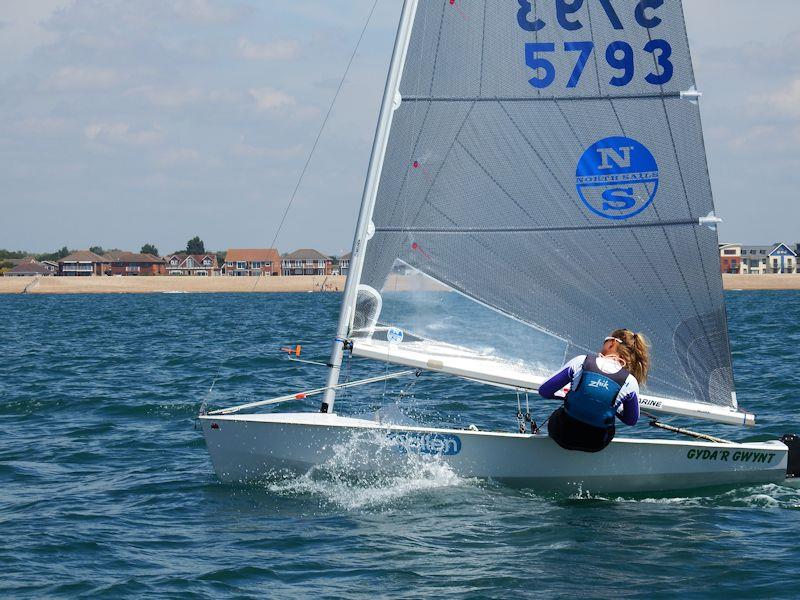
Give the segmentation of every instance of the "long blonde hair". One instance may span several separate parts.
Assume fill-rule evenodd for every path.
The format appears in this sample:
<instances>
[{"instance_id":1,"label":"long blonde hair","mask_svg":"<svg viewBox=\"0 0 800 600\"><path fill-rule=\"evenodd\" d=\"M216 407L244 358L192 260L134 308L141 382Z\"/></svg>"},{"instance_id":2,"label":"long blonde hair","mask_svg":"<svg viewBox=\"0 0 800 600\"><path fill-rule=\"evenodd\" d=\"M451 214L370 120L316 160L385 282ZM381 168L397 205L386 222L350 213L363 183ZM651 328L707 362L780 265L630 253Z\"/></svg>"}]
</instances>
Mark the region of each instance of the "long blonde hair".
<instances>
[{"instance_id":1,"label":"long blonde hair","mask_svg":"<svg viewBox=\"0 0 800 600\"><path fill-rule=\"evenodd\" d=\"M618 329L611 333L611 337L623 342L617 344L617 353L625 362L627 370L635 377L640 384L645 384L650 365L649 350L649 345L645 337L640 333L635 333L627 329Z\"/></svg>"}]
</instances>

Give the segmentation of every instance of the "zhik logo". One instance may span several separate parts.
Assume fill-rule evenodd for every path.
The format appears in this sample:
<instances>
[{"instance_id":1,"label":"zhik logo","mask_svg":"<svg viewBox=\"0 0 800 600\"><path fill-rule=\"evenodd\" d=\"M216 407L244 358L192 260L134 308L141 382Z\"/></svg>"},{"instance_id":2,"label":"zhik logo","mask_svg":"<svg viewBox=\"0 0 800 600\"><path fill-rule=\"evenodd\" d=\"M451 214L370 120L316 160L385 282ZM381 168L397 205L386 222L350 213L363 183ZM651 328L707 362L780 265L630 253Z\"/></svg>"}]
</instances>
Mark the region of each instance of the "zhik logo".
<instances>
[{"instance_id":1,"label":"zhik logo","mask_svg":"<svg viewBox=\"0 0 800 600\"><path fill-rule=\"evenodd\" d=\"M609 389L608 381L606 380L601 380L597 379L599 380L590 381L589 383L589 387L598 388L603 388L607 390Z\"/></svg>"}]
</instances>

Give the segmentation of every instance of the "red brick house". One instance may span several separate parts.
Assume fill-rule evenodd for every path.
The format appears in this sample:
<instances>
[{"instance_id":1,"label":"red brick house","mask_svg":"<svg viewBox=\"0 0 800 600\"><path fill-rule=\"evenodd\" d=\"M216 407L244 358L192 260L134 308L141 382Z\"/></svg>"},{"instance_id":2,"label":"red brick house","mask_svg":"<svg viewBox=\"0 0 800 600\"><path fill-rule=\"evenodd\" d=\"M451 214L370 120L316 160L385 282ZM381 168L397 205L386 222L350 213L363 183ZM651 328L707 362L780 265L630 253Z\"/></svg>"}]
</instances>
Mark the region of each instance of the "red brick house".
<instances>
[{"instance_id":1,"label":"red brick house","mask_svg":"<svg viewBox=\"0 0 800 600\"><path fill-rule=\"evenodd\" d=\"M222 268L223 274L229 276L281 276L281 258L276 248L269 249L229 249L226 254L225 263Z\"/></svg>"},{"instance_id":2,"label":"red brick house","mask_svg":"<svg viewBox=\"0 0 800 600\"><path fill-rule=\"evenodd\" d=\"M216 255L212 253L201 254L195 255L183 253L177 253L164 257L166 269L168 275L190 276L215 276L220 275L220 270L217 261Z\"/></svg>"},{"instance_id":3,"label":"red brick house","mask_svg":"<svg viewBox=\"0 0 800 600\"><path fill-rule=\"evenodd\" d=\"M109 264L109 260L88 250L74 252L63 258L58 261L59 267L59 275L64 276L102 276Z\"/></svg>"},{"instance_id":4,"label":"red brick house","mask_svg":"<svg viewBox=\"0 0 800 600\"><path fill-rule=\"evenodd\" d=\"M121 251L113 251L106 253L105 258L109 259L109 265L105 272L106 274L128 276L151 275L164 275L166 272L166 264L164 259L149 254L145 254Z\"/></svg>"},{"instance_id":5,"label":"red brick house","mask_svg":"<svg viewBox=\"0 0 800 600\"><path fill-rule=\"evenodd\" d=\"M742 244L720 244L719 248L720 252L721 273L737 274L743 272L742 267Z\"/></svg>"},{"instance_id":6,"label":"red brick house","mask_svg":"<svg viewBox=\"0 0 800 600\"><path fill-rule=\"evenodd\" d=\"M316 275L318 276L331 275L332 271L333 263L332 259L316 250L312 249L301 249L294 252L284 255L281 262L283 275Z\"/></svg>"}]
</instances>

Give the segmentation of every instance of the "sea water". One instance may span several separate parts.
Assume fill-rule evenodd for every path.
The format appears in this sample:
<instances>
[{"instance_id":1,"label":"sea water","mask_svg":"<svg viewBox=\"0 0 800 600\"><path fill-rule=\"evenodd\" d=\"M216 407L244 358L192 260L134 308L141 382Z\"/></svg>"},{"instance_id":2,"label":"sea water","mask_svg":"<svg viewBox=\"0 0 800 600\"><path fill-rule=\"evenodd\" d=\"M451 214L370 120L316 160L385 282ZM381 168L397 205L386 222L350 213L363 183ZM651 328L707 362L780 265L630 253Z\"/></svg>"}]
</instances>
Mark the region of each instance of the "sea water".
<instances>
[{"instance_id":1,"label":"sea water","mask_svg":"<svg viewBox=\"0 0 800 600\"><path fill-rule=\"evenodd\" d=\"M0 296L0 559L3 597L263 597L278 598L587 596L594 597L797 597L800 582L800 491L782 484L711 490L696 494L627 496L601 495L580 489L570 496L552 496L457 476L440 462L409 457L403 468L389 476L355 476L347 469L359 452L358 443L332 450L330 462L319 469L249 485L225 485L216 480L195 418L203 401L219 407L314 387L324 383L325 368L286 360L279 347L301 343L305 358L325 360L341 296L334 294ZM764 439L800 429L799 396L800 294L791 292L729 292L727 298L740 405L759 414L759 427L748 431L710 424L702 430L743 440ZM398 380L354 390L339 398L336 411L353 416L381 412L432 425L478 426L514 431L517 398L511 393L426 373L416 381ZM350 377L374 374L384 367L354 360ZM552 407L532 398L532 412L540 420ZM317 398L288 407L316 411ZM643 420L631 433L653 435Z\"/></svg>"}]
</instances>

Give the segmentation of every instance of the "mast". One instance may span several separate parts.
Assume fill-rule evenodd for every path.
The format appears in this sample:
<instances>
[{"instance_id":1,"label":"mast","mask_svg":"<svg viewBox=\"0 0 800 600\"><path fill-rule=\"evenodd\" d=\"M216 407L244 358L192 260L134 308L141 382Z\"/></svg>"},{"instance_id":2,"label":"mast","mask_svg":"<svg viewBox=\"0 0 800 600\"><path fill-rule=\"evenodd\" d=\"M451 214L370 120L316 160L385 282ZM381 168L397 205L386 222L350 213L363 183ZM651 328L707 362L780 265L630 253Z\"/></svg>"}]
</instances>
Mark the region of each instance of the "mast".
<instances>
[{"instance_id":1,"label":"mast","mask_svg":"<svg viewBox=\"0 0 800 600\"><path fill-rule=\"evenodd\" d=\"M399 86L414 21L418 0L404 0L403 6L388 74L362 198L361 206L354 237L350 266L346 282L335 339L332 345L326 389L319 412L332 413L335 399L335 386L338 384L345 340L348 334L356 303L358 288L364 261L365 248L370 235L370 227L394 111L400 104Z\"/></svg>"}]
</instances>

